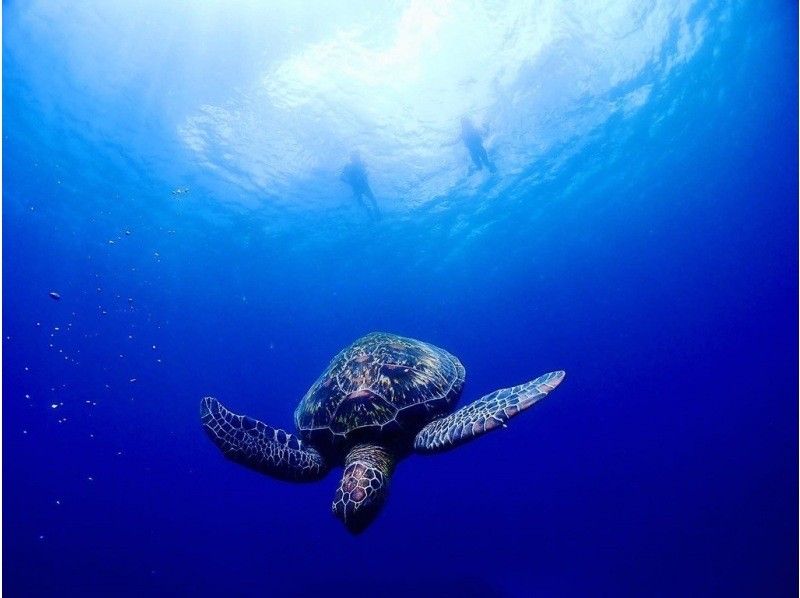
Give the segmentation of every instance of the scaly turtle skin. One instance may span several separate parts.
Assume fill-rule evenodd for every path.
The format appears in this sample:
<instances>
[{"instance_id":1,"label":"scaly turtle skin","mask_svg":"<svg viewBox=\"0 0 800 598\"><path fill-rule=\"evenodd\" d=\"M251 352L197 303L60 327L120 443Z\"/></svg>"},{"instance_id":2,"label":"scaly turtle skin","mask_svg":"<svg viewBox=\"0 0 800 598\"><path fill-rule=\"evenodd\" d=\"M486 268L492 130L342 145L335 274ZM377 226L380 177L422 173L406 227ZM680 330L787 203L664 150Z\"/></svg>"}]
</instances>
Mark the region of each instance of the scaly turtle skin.
<instances>
[{"instance_id":1,"label":"scaly turtle skin","mask_svg":"<svg viewBox=\"0 0 800 598\"><path fill-rule=\"evenodd\" d=\"M564 379L564 371L555 371L523 384L493 392L454 412L453 407L463 388L465 371L459 360L448 352L427 343L386 333L372 333L358 340L338 354L300 402L294 414L297 437L251 418L232 413L212 397L203 398L200 418L208 435L229 459L276 478L295 481L308 481L322 478L332 464L343 463L345 470L332 506L333 511L352 532L361 531L373 520L386 498L389 478L397 460L413 450L423 453L447 450L504 424L508 419L539 401Z\"/></svg>"}]
</instances>

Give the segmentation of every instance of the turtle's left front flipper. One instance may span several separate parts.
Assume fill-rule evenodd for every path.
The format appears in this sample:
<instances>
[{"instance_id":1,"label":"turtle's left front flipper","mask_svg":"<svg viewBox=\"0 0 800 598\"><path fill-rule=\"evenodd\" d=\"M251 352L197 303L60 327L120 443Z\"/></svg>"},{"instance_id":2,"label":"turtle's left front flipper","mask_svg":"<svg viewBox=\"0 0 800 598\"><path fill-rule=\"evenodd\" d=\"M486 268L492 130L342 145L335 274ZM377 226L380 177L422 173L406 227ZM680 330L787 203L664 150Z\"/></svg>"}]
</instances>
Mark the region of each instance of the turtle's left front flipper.
<instances>
[{"instance_id":1,"label":"turtle's left front flipper","mask_svg":"<svg viewBox=\"0 0 800 598\"><path fill-rule=\"evenodd\" d=\"M530 407L543 398L564 380L565 371L554 371L527 383L493 392L469 404L447 416L433 421L424 427L416 436L414 446L418 452L432 452L446 450L454 447L505 424L513 416Z\"/></svg>"},{"instance_id":2,"label":"turtle's left front flipper","mask_svg":"<svg viewBox=\"0 0 800 598\"><path fill-rule=\"evenodd\" d=\"M284 431L267 425L250 417L234 414L226 408L215 398L205 397L201 403L201 419L204 430L225 456L233 461L280 479L296 481L311 481L321 478L327 471L327 465L317 450L305 444L295 436Z\"/></svg>"}]
</instances>

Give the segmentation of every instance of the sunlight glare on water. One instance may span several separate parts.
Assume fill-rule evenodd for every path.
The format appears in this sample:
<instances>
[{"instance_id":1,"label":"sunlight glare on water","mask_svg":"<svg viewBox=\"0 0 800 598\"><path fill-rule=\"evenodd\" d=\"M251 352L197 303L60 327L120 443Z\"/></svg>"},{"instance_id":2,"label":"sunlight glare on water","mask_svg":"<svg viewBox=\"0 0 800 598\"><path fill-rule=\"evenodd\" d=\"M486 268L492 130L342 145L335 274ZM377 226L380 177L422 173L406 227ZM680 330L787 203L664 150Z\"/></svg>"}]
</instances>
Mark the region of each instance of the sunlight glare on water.
<instances>
[{"instance_id":1,"label":"sunlight glare on water","mask_svg":"<svg viewBox=\"0 0 800 598\"><path fill-rule=\"evenodd\" d=\"M132 94L132 109L163 121L165 132L201 171L238 189L219 200L255 209L266 205L311 210L335 208L349 201L348 189L337 183L337 174L353 149L362 153L375 191L387 212L405 212L450 194L470 196L480 190L490 199L513 187L551 175L585 137L615 114L630 115L647 102L654 84L664 79L675 65L684 63L702 44L709 6L690 0L643 3L632 0L597 2L542 0L523 2L460 3L436 2L323 4L316 7L250 2L230 12L223 3L205 3L200 6L147 2L137 6L88 1L67 12L43 1L22 9L37 31L58 28L73 70L100 107L121 91ZM503 177L467 176L464 148L459 143L459 119L468 115L485 133L485 143ZM143 156L153 152L151 140L137 140ZM178 63L167 59L175 48L183 49ZM124 53L126 69L115 67ZM154 159L149 168L166 168ZM100 22L118 25L98 30Z\"/></svg>"}]
</instances>

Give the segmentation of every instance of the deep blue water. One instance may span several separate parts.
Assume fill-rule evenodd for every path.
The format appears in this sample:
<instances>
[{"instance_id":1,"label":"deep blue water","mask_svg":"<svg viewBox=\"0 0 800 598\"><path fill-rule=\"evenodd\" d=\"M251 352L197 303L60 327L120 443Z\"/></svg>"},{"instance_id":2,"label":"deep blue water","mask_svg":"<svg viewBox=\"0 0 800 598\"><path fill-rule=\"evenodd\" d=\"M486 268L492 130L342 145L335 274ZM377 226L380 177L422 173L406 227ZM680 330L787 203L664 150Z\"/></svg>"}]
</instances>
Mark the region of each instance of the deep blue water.
<instances>
[{"instance_id":1,"label":"deep blue water","mask_svg":"<svg viewBox=\"0 0 800 598\"><path fill-rule=\"evenodd\" d=\"M408 46L425 86L425 64L451 60L433 75L440 104L418 103L415 79L390 64L399 85L327 71L287 84L307 64L329 64L305 50L363 22L370 35L388 37L402 15L327 9L257 14L254 5L213 10L187 22L185 9L67 7L10 1L3 8L3 583L8 596L164 595L605 596L794 596L797 585L797 293L797 5L777 0L757 3L691 2L687 5L623 3L611 26L603 21L615 5L576 17L583 4L544 3L525 9L538 36L514 66L499 54L463 67L457 52L480 42L441 18L440 46ZM294 407L334 354L359 336L377 329L430 341L460 357L468 373L462 402L559 368L568 378L549 398L502 429L440 456L406 458L396 469L386 509L364 534L353 537L329 513L340 469L314 485L278 482L224 460L200 429L199 399L213 394L234 410L291 430ZM383 218L373 223L335 176L354 145L361 148ZM468 112L488 126L486 142L498 174L469 173L466 149L438 141L458 134L458 116ZM665 36L656 50L626 41ZM469 82L441 74L472 67ZM253 91L263 72L272 92Z\"/></svg>"}]
</instances>

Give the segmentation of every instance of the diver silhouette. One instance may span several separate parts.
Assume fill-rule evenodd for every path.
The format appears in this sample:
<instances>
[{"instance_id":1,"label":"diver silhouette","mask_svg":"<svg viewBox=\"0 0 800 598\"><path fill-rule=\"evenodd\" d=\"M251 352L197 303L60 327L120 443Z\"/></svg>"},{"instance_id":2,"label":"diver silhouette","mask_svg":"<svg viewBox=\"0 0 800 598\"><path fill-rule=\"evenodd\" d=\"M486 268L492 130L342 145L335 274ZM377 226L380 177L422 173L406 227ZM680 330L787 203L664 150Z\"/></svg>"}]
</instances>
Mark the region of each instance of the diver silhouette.
<instances>
[{"instance_id":1,"label":"diver silhouette","mask_svg":"<svg viewBox=\"0 0 800 598\"><path fill-rule=\"evenodd\" d=\"M375 220L380 220L380 213L372 191L368 182L366 170L360 155L357 151L353 151L350 156L350 163L345 166L340 175L340 179L351 187L355 198Z\"/></svg>"},{"instance_id":2,"label":"diver silhouette","mask_svg":"<svg viewBox=\"0 0 800 598\"><path fill-rule=\"evenodd\" d=\"M468 117L465 116L461 118L461 134L460 138L468 150L475 168L470 167L470 173L482 169L485 164L490 173L494 173L496 169L495 165L490 161L487 152L483 145L483 140L481 134Z\"/></svg>"}]
</instances>

